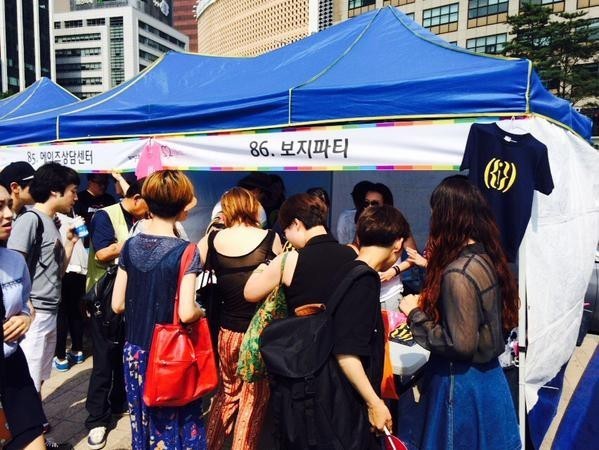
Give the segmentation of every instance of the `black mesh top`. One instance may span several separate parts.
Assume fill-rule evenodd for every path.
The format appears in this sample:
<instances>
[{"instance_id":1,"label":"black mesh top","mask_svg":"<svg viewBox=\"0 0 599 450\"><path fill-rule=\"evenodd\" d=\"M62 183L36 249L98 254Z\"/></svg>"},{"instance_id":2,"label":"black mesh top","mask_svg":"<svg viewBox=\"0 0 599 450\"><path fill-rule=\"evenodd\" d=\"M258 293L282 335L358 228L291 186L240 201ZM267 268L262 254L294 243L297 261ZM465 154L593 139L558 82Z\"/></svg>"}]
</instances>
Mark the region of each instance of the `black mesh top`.
<instances>
[{"instance_id":1,"label":"black mesh top","mask_svg":"<svg viewBox=\"0 0 599 450\"><path fill-rule=\"evenodd\" d=\"M434 354L450 359L482 363L487 362L501 354L504 349L501 312L502 308L501 292L495 269L482 244L476 243L465 247L458 258L447 266L443 274L439 306L441 318L440 323L436 324L419 308L415 308L408 317L415 340Z\"/></svg>"},{"instance_id":2,"label":"black mesh top","mask_svg":"<svg viewBox=\"0 0 599 450\"><path fill-rule=\"evenodd\" d=\"M261 242L251 251L244 255L232 257L219 253L214 246L214 239L219 231L214 231L209 235L208 244L208 252L213 256L209 257L217 278L217 286L218 298L222 303L220 311L220 324L223 328L237 332L245 332L257 308L257 304L246 301L243 294L244 287L251 274L256 267L268 259L273 259L275 255L272 250L276 232L269 230Z\"/></svg>"}]
</instances>

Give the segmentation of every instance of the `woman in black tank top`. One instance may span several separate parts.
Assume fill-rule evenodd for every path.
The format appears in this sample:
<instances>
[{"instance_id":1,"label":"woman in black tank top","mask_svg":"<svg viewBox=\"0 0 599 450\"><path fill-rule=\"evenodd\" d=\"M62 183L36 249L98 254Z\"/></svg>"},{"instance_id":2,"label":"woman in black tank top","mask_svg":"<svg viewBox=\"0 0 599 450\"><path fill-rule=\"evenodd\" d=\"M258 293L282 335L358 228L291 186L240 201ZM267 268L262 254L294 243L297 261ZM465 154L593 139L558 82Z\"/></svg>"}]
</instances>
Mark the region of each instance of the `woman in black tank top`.
<instances>
[{"instance_id":1,"label":"woman in black tank top","mask_svg":"<svg viewBox=\"0 0 599 450\"><path fill-rule=\"evenodd\" d=\"M243 294L244 285L254 269L263 262L273 259L281 250L281 242L275 232L260 229L258 220L259 204L251 192L237 186L225 193L221 199L222 212L226 229L219 231L213 231L198 243L203 264L208 260L210 268L215 272L217 280L217 297L219 305L218 322L209 325L219 327L218 342L219 363L221 383L214 399L207 430L208 448L212 450L220 450L228 437L233 434L232 450L256 450L269 397L268 381L264 380L248 383L242 381L236 374L241 342L256 309L256 304L245 301Z\"/></svg>"}]
</instances>

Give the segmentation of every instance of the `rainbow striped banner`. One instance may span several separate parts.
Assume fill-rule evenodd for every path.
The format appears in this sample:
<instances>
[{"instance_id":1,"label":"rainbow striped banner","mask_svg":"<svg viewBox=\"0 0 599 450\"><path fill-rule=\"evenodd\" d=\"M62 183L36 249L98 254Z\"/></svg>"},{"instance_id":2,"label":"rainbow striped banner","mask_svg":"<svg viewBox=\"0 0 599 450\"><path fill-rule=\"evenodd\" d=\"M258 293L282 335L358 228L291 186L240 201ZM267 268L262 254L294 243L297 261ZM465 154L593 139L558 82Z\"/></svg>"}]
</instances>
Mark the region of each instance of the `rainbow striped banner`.
<instances>
[{"instance_id":1,"label":"rainbow striped banner","mask_svg":"<svg viewBox=\"0 0 599 450\"><path fill-rule=\"evenodd\" d=\"M410 171L459 170L470 126L473 122L490 122L501 120L497 117L482 117L364 123L351 123L340 125L308 126L235 131L222 131L192 134L167 135L132 139L96 140L12 146L0 148L0 166L19 160L26 160L35 167L50 161L56 161L84 172L134 171L142 149L151 142L160 144L163 167L186 170L223 172L238 171L287 171L291 172L328 171Z\"/></svg>"}]
</instances>

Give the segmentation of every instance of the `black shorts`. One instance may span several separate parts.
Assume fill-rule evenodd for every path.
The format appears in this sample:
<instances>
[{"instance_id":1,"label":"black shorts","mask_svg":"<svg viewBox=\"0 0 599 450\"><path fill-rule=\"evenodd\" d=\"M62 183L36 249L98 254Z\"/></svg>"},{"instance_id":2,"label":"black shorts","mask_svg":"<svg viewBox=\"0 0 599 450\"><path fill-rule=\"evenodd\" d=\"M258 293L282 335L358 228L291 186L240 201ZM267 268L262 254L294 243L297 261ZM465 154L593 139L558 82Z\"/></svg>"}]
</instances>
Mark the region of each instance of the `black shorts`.
<instances>
[{"instance_id":1,"label":"black shorts","mask_svg":"<svg viewBox=\"0 0 599 450\"><path fill-rule=\"evenodd\" d=\"M46 420L42 407L41 398L36 390L30 375L26 359L22 350L18 347L16 351L4 360L4 379L0 397L10 431L12 435L12 440L4 446L4 450L20 449L26 446L42 434L43 424Z\"/></svg>"}]
</instances>

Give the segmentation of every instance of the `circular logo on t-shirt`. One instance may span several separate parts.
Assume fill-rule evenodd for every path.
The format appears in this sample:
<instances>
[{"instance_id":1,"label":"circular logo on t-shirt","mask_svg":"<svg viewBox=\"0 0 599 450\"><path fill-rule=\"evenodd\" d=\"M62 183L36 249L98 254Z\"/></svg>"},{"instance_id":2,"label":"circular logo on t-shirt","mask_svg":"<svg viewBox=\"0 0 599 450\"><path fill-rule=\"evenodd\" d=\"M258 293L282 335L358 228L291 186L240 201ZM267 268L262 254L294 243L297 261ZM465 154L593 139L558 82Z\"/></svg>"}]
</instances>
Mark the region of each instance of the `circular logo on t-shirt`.
<instances>
[{"instance_id":1,"label":"circular logo on t-shirt","mask_svg":"<svg viewBox=\"0 0 599 450\"><path fill-rule=\"evenodd\" d=\"M489 189L495 189L505 194L513 185L517 176L517 172L516 165L512 162L504 161L497 158L492 158L485 167L484 176L484 180L485 186Z\"/></svg>"}]
</instances>

